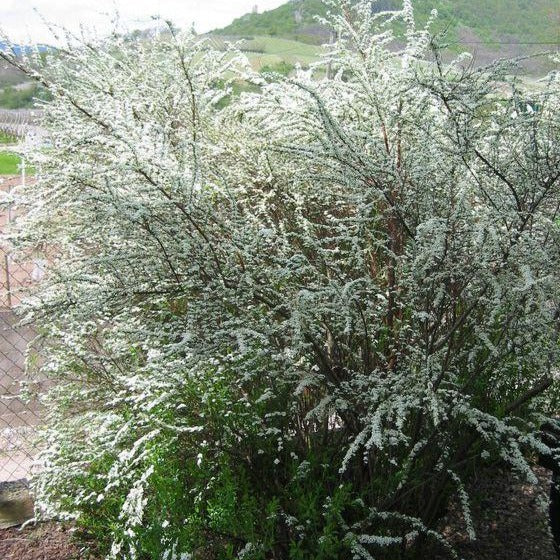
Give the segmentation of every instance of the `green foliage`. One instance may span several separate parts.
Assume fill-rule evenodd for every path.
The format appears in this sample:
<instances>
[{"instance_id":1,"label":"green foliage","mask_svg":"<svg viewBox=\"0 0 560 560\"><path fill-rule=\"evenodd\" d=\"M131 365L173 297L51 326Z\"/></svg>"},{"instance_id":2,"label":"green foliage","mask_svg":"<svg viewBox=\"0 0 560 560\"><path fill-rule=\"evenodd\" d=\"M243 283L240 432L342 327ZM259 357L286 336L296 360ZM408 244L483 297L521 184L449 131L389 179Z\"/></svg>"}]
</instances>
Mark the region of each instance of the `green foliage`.
<instances>
[{"instance_id":1,"label":"green foliage","mask_svg":"<svg viewBox=\"0 0 560 560\"><path fill-rule=\"evenodd\" d=\"M17 109L30 108L34 107L37 101L46 101L51 97L41 86L35 85L30 85L32 86L21 88L17 88L9 86L0 91L0 108L11 109Z\"/></svg>"},{"instance_id":2,"label":"green foliage","mask_svg":"<svg viewBox=\"0 0 560 560\"><path fill-rule=\"evenodd\" d=\"M225 28L216 32L223 35L239 36L254 35L267 35L273 37L282 37L293 38L297 35L298 25L294 16L294 12L296 4L292 2L288 2L273 10L266 11L260 14L247 14L237 19L231 24ZM297 4L297 8L301 10L302 18L301 23L309 25L315 23L314 15L325 15L326 11L325 4L319 0L308 0Z\"/></svg>"},{"instance_id":3,"label":"green foliage","mask_svg":"<svg viewBox=\"0 0 560 560\"><path fill-rule=\"evenodd\" d=\"M294 70L295 66L286 62L287 61L283 61L273 64L267 64L261 67L260 72L263 74L278 74L283 76L287 76Z\"/></svg>"},{"instance_id":4,"label":"green foliage","mask_svg":"<svg viewBox=\"0 0 560 560\"><path fill-rule=\"evenodd\" d=\"M17 138L9 134L0 131L0 144L13 144L17 142Z\"/></svg>"},{"instance_id":5,"label":"green foliage","mask_svg":"<svg viewBox=\"0 0 560 560\"><path fill-rule=\"evenodd\" d=\"M20 158L16 154L5 152L0 151L0 175L14 175L19 173L19 168Z\"/></svg>"},{"instance_id":6,"label":"green foliage","mask_svg":"<svg viewBox=\"0 0 560 560\"><path fill-rule=\"evenodd\" d=\"M443 0L430 1L426 0L417 0L414 4L417 10L419 18L426 18L432 8L437 9L440 16L438 25L440 29L450 28L457 29L463 26L471 29L482 39L497 41L503 40L556 42L557 38L558 21L554 19L558 6L554 0L474 0L469 2L461 0L450 3Z\"/></svg>"}]
</instances>

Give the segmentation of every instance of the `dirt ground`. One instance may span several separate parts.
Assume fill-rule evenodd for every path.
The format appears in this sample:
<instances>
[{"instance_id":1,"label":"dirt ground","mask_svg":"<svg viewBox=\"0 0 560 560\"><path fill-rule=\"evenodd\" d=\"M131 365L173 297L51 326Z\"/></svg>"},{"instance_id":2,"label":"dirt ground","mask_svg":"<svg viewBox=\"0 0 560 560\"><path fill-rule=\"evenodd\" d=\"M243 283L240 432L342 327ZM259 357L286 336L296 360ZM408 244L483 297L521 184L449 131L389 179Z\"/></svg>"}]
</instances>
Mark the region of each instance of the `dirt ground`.
<instances>
[{"instance_id":1,"label":"dirt ground","mask_svg":"<svg viewBox=\"0 0 560 560\"><path fill-rule=\"evenodd\" d=\"M5 560L78 560L84 558L77 546L71 542L71 531L66 527L53 523L29 526L21 530L17 528L5 529L0 531L0 559Z\"/></svg>"},{"instance_id":2,"label":"dirt ground","mask_svg":"<svg viewBox=\"0 0 560 560\"><path fill-rule=\"evenodd\" d=\"M464 531L464 521L458 505L452 506L448 515L442 522L441 529L454 544L462 560L558 560L553 544L548 522L548 495L550 487L550 472L543 468L535 467L535 473L540 482L538 487L521 482L515 479L510 472L498 470L490 472L484 472L470 484L470 493L476 495L471 504L471 512L477 539L471 542Z\"/></svg>"}]
</instances>

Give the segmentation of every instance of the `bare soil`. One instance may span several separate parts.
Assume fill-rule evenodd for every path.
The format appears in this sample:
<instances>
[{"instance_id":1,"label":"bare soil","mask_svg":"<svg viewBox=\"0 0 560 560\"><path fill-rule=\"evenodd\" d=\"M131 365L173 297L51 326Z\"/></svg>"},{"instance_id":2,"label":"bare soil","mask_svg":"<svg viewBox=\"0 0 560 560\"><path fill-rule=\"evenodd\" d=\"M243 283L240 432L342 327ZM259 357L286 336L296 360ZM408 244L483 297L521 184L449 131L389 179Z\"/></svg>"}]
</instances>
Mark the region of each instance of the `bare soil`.
<instances>
[{"instance_id":1,"label":"bare soil","mask_svg":"<svg viewBox=\"0 0 560 560\"><path fill-rule=\"evenodd\" d=\"M540 467L535 467L534 471L539 481L538 487L518 480L508 471L495 470L482 472L468 487L469 494L474 497L471 503L471 514L477 539L471 541L467 535L462 512L458 504L452 504L449 513L442 521L441 529L455 546L462 560L558 560L549 526L548 499L550 484L550 471Z\"/></svg>"},{"instance_id":2,"label":"bare soil","mask_svg":"<svg viewBox=\"0 0 560 560\"><path fill-rule=\"evenodd\" d=\"M78 560L84 558L79 547L72 542L71 535L71 529L63 525L52 523L45 523L27 527L23 529L15 528L0 530L0 559L5 560Z\"/></svg>"}]
</instances>

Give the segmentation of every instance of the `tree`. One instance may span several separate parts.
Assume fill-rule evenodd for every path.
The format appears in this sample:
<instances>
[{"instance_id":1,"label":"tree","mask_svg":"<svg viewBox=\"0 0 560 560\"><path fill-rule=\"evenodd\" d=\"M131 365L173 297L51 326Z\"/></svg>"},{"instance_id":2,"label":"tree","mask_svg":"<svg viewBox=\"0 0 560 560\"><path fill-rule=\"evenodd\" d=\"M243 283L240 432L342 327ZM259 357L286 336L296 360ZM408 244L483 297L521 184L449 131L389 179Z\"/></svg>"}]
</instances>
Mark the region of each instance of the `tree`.
<instances>
[{"instance_id":1,"label":"tree","mask_svg":"<svg viewBox=\"0 0 560 560\"><path fill-rule=\"evenodd\" d=\"M48 282L27 301L29 317L41 324L46 350L43 369L57 381L50 394L43 467L34 484L42 514L73 518L110 558L337 558L427 558L437 548L455 555L436 525L453 494L459 496L469 534L474 533L464 484L475 466L500 461L532 482L531 453L552 454L536 435L543 418L556 408L555 369L558 363L560 129L558 76L551 76L544 91L526 94L509 75L509 64L475 69L464 56L444 64L428 28L416 30L410 1L397 13L374 12L369 2L341 2L330 20L339 38L316 67L268 84L236 51L216 52L201 38L174 33L149 43L128 38L84 43L35 74L53 94L45 115L53 148L33 156L40 180L21 197L30 210L12 240L22 250L47 245L52 263ZM405 21L405 48L391 50L393 22ZM231 84L238 79L258 85L261 91L233 96ZM330 63L334 79L316 78Z\"/></svg>"}]
</instances>

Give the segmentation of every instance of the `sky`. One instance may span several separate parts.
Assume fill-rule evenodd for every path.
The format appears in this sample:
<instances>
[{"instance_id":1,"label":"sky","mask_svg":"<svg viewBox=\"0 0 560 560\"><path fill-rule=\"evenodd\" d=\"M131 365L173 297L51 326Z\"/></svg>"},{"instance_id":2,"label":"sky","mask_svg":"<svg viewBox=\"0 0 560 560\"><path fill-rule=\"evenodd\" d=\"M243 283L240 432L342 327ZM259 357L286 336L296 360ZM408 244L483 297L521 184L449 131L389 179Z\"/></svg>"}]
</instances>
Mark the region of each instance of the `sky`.
<instances>
[{"instance_id":1,"label":"sky","mask_svg":"<svg viewBox=\"0 0 560 560\"><path fill-rule=\"evenodd\" d=\"M24 43L53 43L52 35L43 20L65 27L73 31L77 31L82 23L102 34L112 29L111 20L115 13L119 13L120 19L130 30L153 26L152 16L159 16L171 20L180 27L190 27L193 23L197 32L204 32L227 25L235 18L251 11L256 4L259 12L275 8L288 0L158 0L90 0L0 0L0 29L7 33L12 41Z\"/></svg>"}]
</instances>

